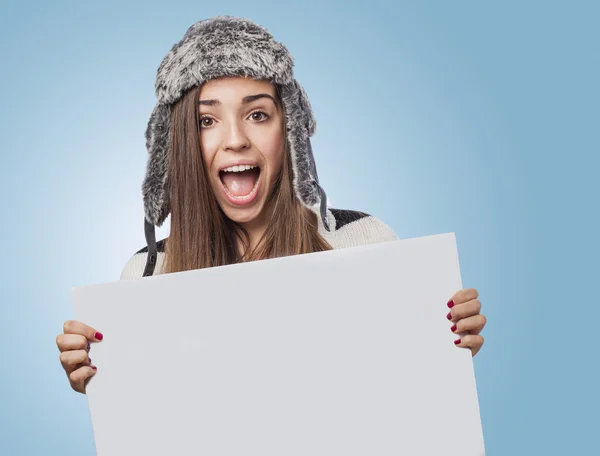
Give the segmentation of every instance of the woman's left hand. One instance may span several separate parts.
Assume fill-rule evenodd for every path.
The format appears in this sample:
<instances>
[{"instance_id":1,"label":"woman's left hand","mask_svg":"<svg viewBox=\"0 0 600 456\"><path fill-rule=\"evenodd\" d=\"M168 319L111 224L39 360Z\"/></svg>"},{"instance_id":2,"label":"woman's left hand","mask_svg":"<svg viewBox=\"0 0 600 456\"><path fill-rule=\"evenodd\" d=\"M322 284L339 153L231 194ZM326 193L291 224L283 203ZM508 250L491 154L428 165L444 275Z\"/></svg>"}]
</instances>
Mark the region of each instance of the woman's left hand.
<instances>
[{"instance_id":1,"label":"woman's left hand","mask_svg":"<svg viewBox=\"0 0 600 456\"><path fill-rule=\"evenodd\" d=\"M447 304L450 309L447 317L453 324L450 330L456 334L464 334L462 338L458 339L454 342L457 347L470 347L473 357L477 354L485 341L480 334L486 323L486 317L480 313L481 309L481 303L478 298L478 293L476 289L469 288L463 289L454 294Z\"/></svg>"}]
</instances>

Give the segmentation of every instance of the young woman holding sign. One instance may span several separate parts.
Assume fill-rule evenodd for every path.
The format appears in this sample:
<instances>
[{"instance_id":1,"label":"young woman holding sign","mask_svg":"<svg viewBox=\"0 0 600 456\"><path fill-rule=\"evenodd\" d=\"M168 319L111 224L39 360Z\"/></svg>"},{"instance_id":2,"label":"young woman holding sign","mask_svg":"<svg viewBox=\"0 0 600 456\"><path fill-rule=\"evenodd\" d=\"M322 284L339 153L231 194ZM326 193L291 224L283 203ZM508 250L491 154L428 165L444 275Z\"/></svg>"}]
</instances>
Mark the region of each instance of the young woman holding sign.
<instances>
[{"instance_id":1,"label":"young woman holding sign","mask_svg":"<svg viewBox=\"0 0 600 456\"><path fill-rule=\"evenodd\" d=\"M361 212L328 208L325 193L319 183L310 141L315 129L315 121L306 93L294 77L292 56L264 28L250 21L228 16L221 16L194 24L168 54L158 69L156 87L158 102L151 115L146 134L149 159L143 187L147 246L132 256L123 270L121 280L147 276L396 240L394 232L377 218ZM97 370L88 356L90 342L100 342L103 337L99 330L76 321L67 321L57 340L61 361L73 389L85 394L85 386ZM464 336L454 342L459 347L468 347L475 356L483 344L481 332L486 323L476 289L462 289L449 299L451 331ZM169 239L156 242L153 228L160 225L171 214Z\"/></svg>"}]
</instances>

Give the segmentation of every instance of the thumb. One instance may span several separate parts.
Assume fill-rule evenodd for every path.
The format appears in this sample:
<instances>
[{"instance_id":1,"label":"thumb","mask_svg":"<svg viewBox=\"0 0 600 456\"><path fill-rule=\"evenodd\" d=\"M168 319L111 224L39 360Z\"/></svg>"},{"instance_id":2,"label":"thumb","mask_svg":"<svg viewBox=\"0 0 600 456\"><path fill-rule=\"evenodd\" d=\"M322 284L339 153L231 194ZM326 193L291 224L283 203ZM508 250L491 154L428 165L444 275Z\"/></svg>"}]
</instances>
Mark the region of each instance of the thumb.
<instances>
[{"instance_id":1,"label":"thumb","mask_svg":"<svg viewBox=\"0 0 600 456\"><path fill-rule=\"evenodd\" d=\"M83 335L89 341L94 342L98 342L102 341L104 337L103 334L94 328L83 323L79 321L71 320L64 323L64 334L74 334Z\"/></svg>"}]
</instances>

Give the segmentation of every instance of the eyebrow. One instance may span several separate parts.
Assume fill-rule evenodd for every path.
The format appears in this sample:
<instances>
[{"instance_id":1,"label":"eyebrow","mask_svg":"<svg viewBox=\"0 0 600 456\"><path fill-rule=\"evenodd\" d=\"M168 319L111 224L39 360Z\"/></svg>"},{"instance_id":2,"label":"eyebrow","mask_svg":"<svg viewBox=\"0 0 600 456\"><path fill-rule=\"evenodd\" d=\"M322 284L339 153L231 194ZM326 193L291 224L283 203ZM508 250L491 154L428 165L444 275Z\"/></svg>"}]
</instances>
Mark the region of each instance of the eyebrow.
<instances>
[{"instance_id":1,"label":"eyebrow","mask_svg":"<svg viewBox=\"0 0 600 456\"><path fill-rule=\"evenodd\" d=\"M277 104L276 100L270 95L266 93L259 93L261 94L250 95L243 98L242 103L244 104L248 104L259 99L264 98L268 98L272 100L274 104L278 105ZM212 99L210 100L199 100L199 104L205 106L212 106L219 105L221 104L220 100Z\"/></svg>"}]
</instances>

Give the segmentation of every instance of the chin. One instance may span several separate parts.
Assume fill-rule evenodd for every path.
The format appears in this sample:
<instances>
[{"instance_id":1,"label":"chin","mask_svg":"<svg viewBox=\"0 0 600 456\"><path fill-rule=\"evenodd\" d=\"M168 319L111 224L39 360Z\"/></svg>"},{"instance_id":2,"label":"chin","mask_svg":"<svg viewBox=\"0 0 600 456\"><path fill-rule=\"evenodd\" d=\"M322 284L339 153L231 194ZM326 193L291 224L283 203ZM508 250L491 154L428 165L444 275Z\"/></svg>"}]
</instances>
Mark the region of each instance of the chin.
<instances>
[{"instance_id":1,"label":"chin","mask_svg":"<svg viewBox=\"0 0 600 456\"><path fill-rule=\"evenodd\" d=\"M241 224L245 224L250 223L259 218L262 212L264 205L262 204L258 204L251 208L235 208L221 202L219 202L221 208L224 213L229 219L233 221Z\"/></svg>"}]
</instances>

